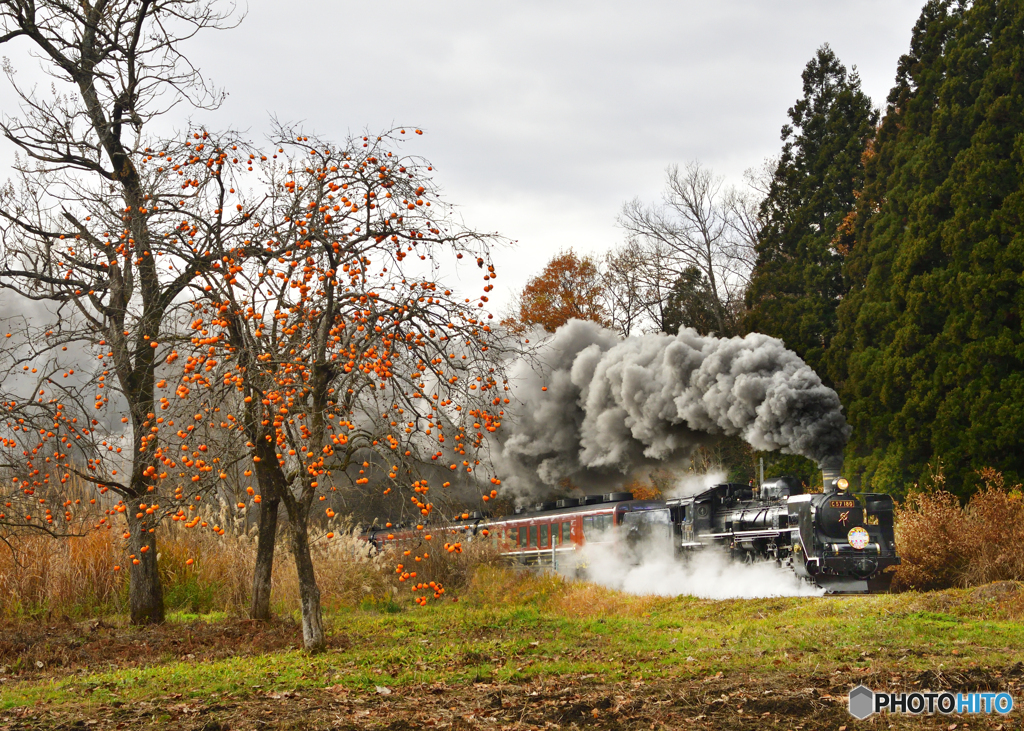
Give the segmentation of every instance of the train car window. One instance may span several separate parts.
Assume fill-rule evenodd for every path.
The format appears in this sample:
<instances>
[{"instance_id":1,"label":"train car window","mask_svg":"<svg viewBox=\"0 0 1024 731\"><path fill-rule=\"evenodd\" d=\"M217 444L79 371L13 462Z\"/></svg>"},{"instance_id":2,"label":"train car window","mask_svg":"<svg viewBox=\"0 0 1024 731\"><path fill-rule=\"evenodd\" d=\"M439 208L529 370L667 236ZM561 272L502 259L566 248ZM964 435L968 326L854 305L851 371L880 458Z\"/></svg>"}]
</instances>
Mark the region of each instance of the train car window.
<instances>
[{"instance_id":1,"label":"train car window","mask_svg":"<svg viewBox=\"0 0 1024 731\"><path fill-rule=\"evenodd\" d=\"M517 542L517 546L521 548L526 546L526 532L527 530L525 526L521 526L518 530Z\"/></svg>"},{"instance_id":2,"label":"train car window","mask_svg":"<svg viewBox=\"0 0 1024 731\"><path fill-rule=\"evenodd\" d=\"M638 511L624 514L622 525L629 527L643 525L667 525L671 523L670 513L668 509L655 509L657 510Z\"/></svg>"},{"instance_id":3,"label":"train car window","mask_svg":"<svg viewBox=\"0 0 1024 731\"><path fill-rule=\"evenodd\" d=\"M585 539L589 541L600 541L608 538L605 534L612 526L613 516L609 515L586 516L583 520L583 530Z\"/></svg>"},{"instance_id":4,"label":"train car window","mask_svg":"<svg viewBox=\"0 0 1024 731\"><path fill-rule=\"evenodd\" d=\"M561 524L561 531L562 543L571 543L571 522L568 521Z\"/></svg>"},{"instance_id":5,"label":"train car window","mask_svg":"<svg viewBox=\"0 0 1024 731\"><path fill-rule=\"evenodd\" d=\"M550 526L545 524L540 526L540 534L539 547L548 547L549 543L549 534Z\"/></svg>"},{"instance_id":6,"label":"train car window","mask_svg":"<svg viewBox=\"0 0 1024 731\"><path fill-rule=\"evenodd\" d=\"M529 539L528 546L533 547L538 547L538 525L534 525L529 527Z\"/></svg>"}]
</instances>

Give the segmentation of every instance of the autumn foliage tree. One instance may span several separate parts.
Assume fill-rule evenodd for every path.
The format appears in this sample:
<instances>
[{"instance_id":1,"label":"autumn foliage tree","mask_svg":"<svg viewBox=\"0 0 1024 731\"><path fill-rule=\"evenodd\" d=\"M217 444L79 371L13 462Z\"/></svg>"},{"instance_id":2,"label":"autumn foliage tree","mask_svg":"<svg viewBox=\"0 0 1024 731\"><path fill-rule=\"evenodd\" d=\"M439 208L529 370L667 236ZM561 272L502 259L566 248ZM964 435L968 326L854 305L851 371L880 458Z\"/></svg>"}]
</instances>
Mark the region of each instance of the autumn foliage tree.
<instances>
[{"instance_id":1,"label":"autumn foliage tree","mask_svg":"<svg viewBox=\"0 0 1024 731\"><path fill-rule=\"evenodd\" d=\"M603 278L597 263L589 256L580 257L570 250L558 254L548 263L540 274L530 279L518 297L512 313L502 320L502 324L514 332L523 332L532 326L540 326L551 333L571 319L590 320L604 325L608 325L608 314L603 303L604 291Z\"/></svg>"}]
</instances>

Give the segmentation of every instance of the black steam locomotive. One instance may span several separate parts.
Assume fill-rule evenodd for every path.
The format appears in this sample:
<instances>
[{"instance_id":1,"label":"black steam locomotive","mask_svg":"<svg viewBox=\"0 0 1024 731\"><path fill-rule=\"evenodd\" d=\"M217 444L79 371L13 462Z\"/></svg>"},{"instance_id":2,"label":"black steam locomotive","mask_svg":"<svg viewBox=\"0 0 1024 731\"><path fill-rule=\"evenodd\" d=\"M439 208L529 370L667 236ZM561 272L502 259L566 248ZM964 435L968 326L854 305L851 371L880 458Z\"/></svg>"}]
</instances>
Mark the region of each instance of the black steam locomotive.
<instances>
[{"instance_id":1,"label":"black steam locomotive","mask_svg":"<svg viewBox=\"0 0 1024 731\"><path fill-rule=\"evenodd\" d=\"M804 493L800 482L791 476L763 482L757 496L751 486L733 483L716 485L695 496L665 502L680 536L678 546L683 551L714 545L725 547L737 559L746 562L769 560L790 567L800 576L833 593L858 593L886 591L893 575L885 569L901 563L896 553L893 526L893 500L889 495L878 493L851 494L846 478L830 479L823 493Z\"/></svg>"}]
</instances>

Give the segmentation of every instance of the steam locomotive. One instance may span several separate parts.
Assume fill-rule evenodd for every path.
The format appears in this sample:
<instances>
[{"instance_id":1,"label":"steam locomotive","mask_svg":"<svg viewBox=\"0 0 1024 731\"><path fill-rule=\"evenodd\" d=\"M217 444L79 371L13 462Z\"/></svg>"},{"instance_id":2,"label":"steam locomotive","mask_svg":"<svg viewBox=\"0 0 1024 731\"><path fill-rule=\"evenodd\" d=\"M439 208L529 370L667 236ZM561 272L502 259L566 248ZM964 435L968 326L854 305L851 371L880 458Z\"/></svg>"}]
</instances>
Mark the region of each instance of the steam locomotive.
<instances>
[{"instance_id":1,"label":"steam locomotive","mask_svg":"<svg viewBox=\"0 0 1024 731\"><path fill-rule=\"evenodd\" d=\"M900 564L896 551L893 527L893 500L888 494L862 493L859 497L849 492L849 482L841 477L830 479L823 493L805 493L799 480L791 477L781 477L763 483L756 498L752 486L737 484L716 485L695 496L666 502L680 536L679 549L696 549L715 544L725 547L737 558L745 562L768 560L790 567L800 576L832 593L863 593L887 591L893 575L885 569Z\"/></svg>"},{"instance_id":2,"label":"steam locomotive","mask_svg":"<svg viewBox=\"0 0 1024 731\"><path fill-rule=\"evenodd\" d=\"M895 549L892 497L878 493L851 494L846 478L827 476L823 493L805 493L799 479L783 477L763 482L758 491L750 485L729 483L715 485L693 496L666 500L635 500L625 491L543 503L495 520L477 513L461 515L440 531L454 534L452 541L486 538L497 541L507 559L519 565L563 570L574 565L580 548L589 543L610 543L638 564L646 551L664 550L684 557L711 547L720 547L745 564L767 560L792 569L797 575L831 593L863 593L887 591L893 574L885 570L900 563ZM366 537L380 548L389 541L415 540L418 532L397 526L386 531L373 532Z\"/></svg>"}]
</instances>

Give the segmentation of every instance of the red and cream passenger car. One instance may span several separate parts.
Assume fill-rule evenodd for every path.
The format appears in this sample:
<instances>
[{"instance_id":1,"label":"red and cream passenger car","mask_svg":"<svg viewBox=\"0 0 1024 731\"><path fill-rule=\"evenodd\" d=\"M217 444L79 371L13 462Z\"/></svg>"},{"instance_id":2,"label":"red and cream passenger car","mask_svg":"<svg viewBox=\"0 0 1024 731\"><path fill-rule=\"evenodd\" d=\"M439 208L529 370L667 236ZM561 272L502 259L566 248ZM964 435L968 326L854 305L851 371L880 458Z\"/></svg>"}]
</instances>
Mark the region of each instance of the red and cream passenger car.
<instances>
[{"instance_id":1,"label":"red and cream passenger car","mask_svg":"<svg viewBox=\"0 0 1024 731\"><path fill-rule=\"evenodd\" d=\"M540 504L497 519L479 519L474 522L475 534L480 535L484 530L497 541L504 555L518 565L570 568L576 561L572 555L586 544L610 543L621 535L639 531L646 537L655 534L667 541L672 541L673 527L669 509L663 501L633 500L630 492L615 492L602 495L592 495L577 499L567 499Z\"/></svg>"},{"instance_id":2,"label":"red and cream passenger car","mask_svg":"<svg viewBox=\"0 0 1024 731\"><path fill-rule=\"evenodd\" d=\"M486 517L477 512L455 520L446 526L425 525L422 530L404 526L376 529L369 532L365 538L379 548L393 541L401 542L435 534L444 540L465 542L484 539L496 541L503 554L517 565L563 567L572 559L572 554L586 544L612 542L622 530L642 526L648 531L653 527L664 531L666 539L672 540L672 525L668 507L661 501L633 500L630 492L614 492L537 504L531 508L519 508L515 513L499 518Z\"/></svg>"}]
</instances>

